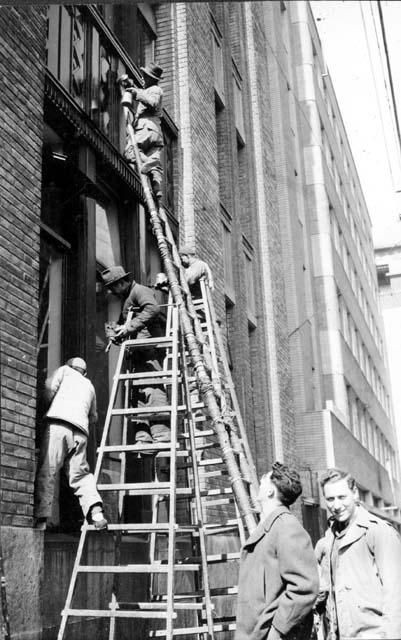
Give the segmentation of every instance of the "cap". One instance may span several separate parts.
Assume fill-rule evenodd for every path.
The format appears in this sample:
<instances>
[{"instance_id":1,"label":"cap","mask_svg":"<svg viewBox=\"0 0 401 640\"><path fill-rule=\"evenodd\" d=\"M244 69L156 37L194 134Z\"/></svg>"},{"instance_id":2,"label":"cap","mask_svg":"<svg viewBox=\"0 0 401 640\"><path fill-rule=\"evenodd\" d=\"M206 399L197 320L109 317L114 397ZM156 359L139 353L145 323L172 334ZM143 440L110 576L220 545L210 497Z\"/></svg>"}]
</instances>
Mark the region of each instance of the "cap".
<instances>
[{"instance_id":1,"label":"cap","mask_svg":"<svg viewBox=\"0 0 401 640\"><path fill-rule=\"evenodd\" d=\"M73 357L68 360L66 364L72 368L81 370L84 372L86 372L87 367L86 363L82 358L78 357Z\"/></svg>"},{"instance_id":2,"label":"cap","mask_svg":"<svg viewBox=\"0 0 401 640\"><path fill-rule=\"evenodd\" d=\"M180 247L179 252L180 255L195 255L196 253L195 249L189 245L182 245L184 246Z\"/></svg>"}]
</instances>

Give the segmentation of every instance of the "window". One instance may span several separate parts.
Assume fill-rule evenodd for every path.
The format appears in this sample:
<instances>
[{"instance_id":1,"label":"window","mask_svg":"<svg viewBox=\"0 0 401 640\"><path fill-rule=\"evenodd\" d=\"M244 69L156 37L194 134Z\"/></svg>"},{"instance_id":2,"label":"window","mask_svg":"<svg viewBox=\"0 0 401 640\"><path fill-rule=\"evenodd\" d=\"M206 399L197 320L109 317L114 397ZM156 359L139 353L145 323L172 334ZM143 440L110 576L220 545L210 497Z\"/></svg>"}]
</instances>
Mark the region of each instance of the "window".
<instances>
[{"instance_id":1,"label":"window","mask_svg":"<svg viewBox=\"0 0 401 640\"><path fill-rule=\"evenodd\" d=\"M246 290L247 304L248 320L250 320L253 325L256 325L256 307L255 302L254 281L254 277L252 259L249 253L245 251L244 253L245 265Z\"/></svg>"},{"instance_id":2,"label":"window","mask_svg":"<svg viewBox=\"0 0 401 640\"><path fill-rule=\"evenodd\" d=\"M224 262L224 270L225 292L227 298L233 303L235 303L234 283L233 272L232 247L232 239L231 228L224 220L222 223L223 244Z\"/></svg>"},{"instance_id":3,"label":"window","mask_svg":"<svg viewBox=\"0 0 401 640\"><path fill-rule=\"evenodd\" d=\"M243 112L242 82L239 73L234 66L233 77L234 108L235 119L235 123L237 134L238 141L242 146L245 142L245 132Z\"/></svg>"},{"instance_id":4,"label":"window","mask_svg":"<svg viewBox=\"0 0 401 640\"><path fill-rule=\"evenodd\" d=\"M211 28L212 42L213 65L214 71L214 87L216 96L222 107L225 101L224 78L223 50L222 47L222 35L214 20L212 18L212 30Z\"/></svg>"}]
</instances>

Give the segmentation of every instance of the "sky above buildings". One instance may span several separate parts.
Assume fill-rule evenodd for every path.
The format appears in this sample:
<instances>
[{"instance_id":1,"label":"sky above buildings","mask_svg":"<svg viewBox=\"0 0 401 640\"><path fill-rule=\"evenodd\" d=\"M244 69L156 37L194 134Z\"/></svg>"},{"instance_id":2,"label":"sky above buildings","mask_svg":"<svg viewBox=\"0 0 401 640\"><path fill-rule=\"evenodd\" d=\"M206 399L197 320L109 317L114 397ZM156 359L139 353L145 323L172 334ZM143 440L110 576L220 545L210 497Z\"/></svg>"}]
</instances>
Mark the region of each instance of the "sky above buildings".
<instances>
[{"instance_id":1,"label":"sky above buildings","mask_svg":"<svg viewBox=\"0 0 401 640\"><path fill-rule=\"evenodd\" d=\"M327 64L333 83L358 171L372 223L373 237L375 246L401 243L401 156L391 106L390 86L386 70L385 56L376 1L334 0L312 0L311 4L320 36ZM397 103L401 109L401 0L381 2L384 20Z\"/></svg>"}]
</instances>

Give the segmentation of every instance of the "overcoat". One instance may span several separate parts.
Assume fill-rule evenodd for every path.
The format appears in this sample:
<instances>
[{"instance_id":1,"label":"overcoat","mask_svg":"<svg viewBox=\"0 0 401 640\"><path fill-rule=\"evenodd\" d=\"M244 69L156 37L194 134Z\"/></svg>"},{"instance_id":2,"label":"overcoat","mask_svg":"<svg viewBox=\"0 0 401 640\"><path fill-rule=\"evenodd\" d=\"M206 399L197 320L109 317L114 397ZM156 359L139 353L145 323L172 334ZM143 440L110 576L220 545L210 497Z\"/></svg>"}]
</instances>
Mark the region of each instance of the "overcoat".
<instances>
[{"instance_id":1,"label":"overcoat","mask_svg":"<svg viewBox=\"0 0 401 640\"><path fill-rule=\"evenodd\" d=\"M294 515L284 505L276 509L262 522L257 526L242 548L238 593L236 633L235 640L266 640L271 625L290 640L309 640L312 624L312 609L318 593L318 575L317 564L309 535Z\"/></svg>"},{"instance_id":2,"label":"overcoat","mask_svg":"<svg viewBox=\"0 0 401 640\"><path fill-rule=\"evenodd\" d=\"M377 516L370 513L363 506L357 506L356 516L343 536L339 538L339 546L335 571L335 581L334 588L330 585L326 609L330 626L334 630L338 627L340 639L344 638L373 639L383 638L392 639L401 638L401 538L392 526ZM331 527L325 533L327 570L331 576L331 550L334 538L334 534Z\"/></svg>"}]
</instances>

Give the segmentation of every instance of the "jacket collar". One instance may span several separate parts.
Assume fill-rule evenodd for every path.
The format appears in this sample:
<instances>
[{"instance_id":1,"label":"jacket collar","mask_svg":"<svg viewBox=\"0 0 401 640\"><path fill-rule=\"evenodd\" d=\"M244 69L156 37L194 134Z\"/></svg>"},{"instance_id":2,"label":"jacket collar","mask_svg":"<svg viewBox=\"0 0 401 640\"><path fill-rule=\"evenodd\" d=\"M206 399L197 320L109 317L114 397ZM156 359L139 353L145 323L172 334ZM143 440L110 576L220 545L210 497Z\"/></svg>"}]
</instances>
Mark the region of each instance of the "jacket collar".
<instances>
[{"instance_id":1,"label":"jacket collar","mask_svg":"<svg viewBox=\"0 0 401 640\"><path fill-rule=\"evenodd\" d=\"M339 549L343 548L352 544L362 537L366 532L369 527L372 518L368 511L363 507L359 505L356 509L355 518L343 536L339 538ZM334 521L332 521L326 534L330 540L334 540L334 535L333 531Z\"/></svg>"},{"instance_id":2,"label":"jacket collar","mask_svg":"<svg viewBox=\"0 0 401 640\"><path fill-rule=\"evenodd\" d=\"M289 509L284 506L280 506L270 513L267 518L260 522L256 528L245 542L244 547L252 546L268 532L277 518L279 517L284 513L290 513Z\"/></svg>"}]
</instances>

